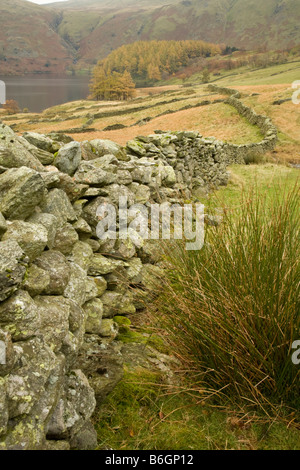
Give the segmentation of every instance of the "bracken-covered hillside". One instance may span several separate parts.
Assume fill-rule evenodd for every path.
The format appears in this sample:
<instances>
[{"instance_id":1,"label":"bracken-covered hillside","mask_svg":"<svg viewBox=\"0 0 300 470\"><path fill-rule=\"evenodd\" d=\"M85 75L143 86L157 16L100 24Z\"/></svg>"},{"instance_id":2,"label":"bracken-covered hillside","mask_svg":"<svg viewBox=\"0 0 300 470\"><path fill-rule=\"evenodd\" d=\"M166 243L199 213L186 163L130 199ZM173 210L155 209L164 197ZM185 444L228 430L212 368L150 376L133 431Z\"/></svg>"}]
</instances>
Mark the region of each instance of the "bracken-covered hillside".
<instances>
[{"instance_id":1,"label":"bracken-covered hillside","mask_svg":"<svg viewBox=\"0 0 300 470\"><path fill-rule=\"evenodd\" d=\"M140 40L176 40L195 39L224 44L250 50L260 48L270 50L289 48L300 43L300 28L298 20L300 16L300 4L298 0L204 0L184 0L180 2L173 0L143 0L137 3L130 0L72 0L42 7L23 0L2 0L0 7L0 72L49 71L59 72L74 66L82 68L89 67L118 47Z\"/></svg>"}]
</instances>

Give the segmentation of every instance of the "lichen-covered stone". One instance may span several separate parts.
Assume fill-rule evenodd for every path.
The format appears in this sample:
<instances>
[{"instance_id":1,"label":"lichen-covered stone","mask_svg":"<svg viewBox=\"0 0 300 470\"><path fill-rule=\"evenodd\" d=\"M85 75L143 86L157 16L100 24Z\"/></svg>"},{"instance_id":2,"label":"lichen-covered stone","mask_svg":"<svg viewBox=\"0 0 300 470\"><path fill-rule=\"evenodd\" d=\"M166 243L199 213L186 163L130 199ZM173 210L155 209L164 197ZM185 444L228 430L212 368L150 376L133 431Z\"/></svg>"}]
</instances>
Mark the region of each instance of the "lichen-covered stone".
<instances>
[{"instance_id":1,"label":"lichen-covered stone","mask_svg":"<svg viewBox=\"0 0 300 470\"><path fill-rule=\"evenodd\" d=\"M42 134L34 132L24 132L23 136L29 143L38 148L48 152L52 152L53 150L53 140L48 137Z\"/></svg>"},{"instance_id":2,"label":"lichen-covered stone","mask_svg":"<svg viewBox=\"0 0 300 470\"><path fill-rule=\"evenodd\" d=\"M25 280L22 287L29 293L31 297L41 294L48 286L50 282L50 276L48 272L34 264L32 264L27 270Z\"/></svg>"},{"instance_id":3,"label":"lichen-covered stone","mask_svg":"<svg viewBox=\"0 0 300 470\"><path fill-rule=\"evenodd\" d=\"M125 185L129 185L132 183L133 179L131 173L127 170L117 170L116 174L117 180L120 184Z\"/></svg>"},{"instance_id":4,"label":"lichen-covered stone","mask_svg":"<svg viewBox=\"0 0 300 470\"><path fill-rule=\"evenodd\" d=\"M66 194L63 190L59 189L52 189L47 195L44 203L42 207L42 211L56 216L62 226L64 224L67 222L74 222L77 218L76 214Z\"/></svg>"},{"instance_id":5,"label":"lichen-covered stone","mask_svg":"<svg viewBox=\"0 0 300 470\"><path fill-rule=\"evenodd\" d=\"M101 299L103 303L103 318L111 318L117 315L122 315L131 314L135 313L136 310L133 304L132 294L129 292L125 294L113 291L107 291L102 295Z\"/></svg>"},{"instance_id":6,"label":"lichen-covered stone","mask_svg":"<svg viewBox=\"0 0 300 470\"><path fill-rule=\"evenodd\" d=\"M0 328L11 334L13 341L19 341L27 339L38 334L41 327L40 314L33 300L27 291L19 290L8 299L0 304Z\"/></svg>"},{"instance_id":7,"label":"lichen-covered stone","mask_svg":"<svg viewBox=\"0 0 300 470\"><path fill-rule=\"evenodd\" d=\"M123 366L123 358L121 352L121 343L114 342L110 342L95 335L86 335L81 351L81 355L78 359L78 365L89 378L89 382L94 391L98 406L102 404L105 398L114 388L122 378L124 373Z\"/></svg>"},{"instance_id":8,"label":"lichen-covered stone","mask_svg":"<svg viewBox=\"0 0 300 470\"><path fill-rule=\"evenodd\" d=\"M85 314L86 318L85 331L92 334L99 334L100 332L102 322L103 310L103 305L101 299L96 298L86 303L83 307Z\"/></svg>"},{"instance_id":9,"label":"lichen-covered stone","mask_svg":"<svg viewBox=\"0 0 300 470\"><path fill-rule=\"evenodd\" d=\"M128 207L129 207L135 203L135 196L133 192L126 186L122 184L110 184L112 185L106 187L108 195L109 201L116 206L119 207L120 197L125 198L127 199L127 203Z\"/></svg>"},{"instance_id":10,"label":"lichen-covered stone","mask_svg":"<svg viewBox=\"0 0 300 470\"><path fill-rule=\"evenodd\" d=\"M10 240L0 241L0 301L4 300L14 293L20 286L24 278L26 270L26 265L23 261L25 256L23 251L20 247L16 241Z\"/></svg>"},{"instance_id":11,"label":"lichen-covered stone","mask_svg":"<svg viewBox=\"0 0 300 470\"><path fill-rule=\"evenodd\" d=\"M87 302L97 297L98 297L98 290L95 282L93 277L88 277L86 278L85 287L85 301Z\"/></svg>"},{"instance_id":12,"label":"lichen-covered stone","mask_svg":"<svg viewBox=\"0 0 300 470\"><path fill-rule=\"evenodd\" d=\"M62 147L58 152L55 161L55 165L60 171L69 175L73 175L77 169L81 161L82 156L80 144L77 142L70 142Z\"/></svg>"},{"instance_id":13,"label":"lichen-covered stone","mask_svg":"<svg viewBox=\"0 0 300 470\"><path fill-rule=\"evenodd\" d=\"M138 255L141 259L144 264L153 264L157 263L161 260L162 256L162 250L157 242L157 240L147 239L149 240L144 240L144 242L142 246L138 251Z\"/></svg>"},{"instance_id":14,"label":"lichen-covered stone","mask_svg":"<svg viewBox=\"0 0 300 470\"><path fill-rule=\"evenodd\" d=\"M32 146L23 138L16 135L11 128L3 124L0 124L0 165L7 168L16 168L25 166L34 170L39 171L43 171L43 166L30 150L31 150Z\"/></svg>"},{"instance_id":15,"label":"lichen-covered stone","mask_svg":"<svg viewBox=\"0 0 300 470\"><path fill-rule=\"evenodd\" d=\"M123 294L125 294L129 288L129 280L128 275L127 268L123 267L120 267L111 273L105 276L107 284L107 290L117 292Z\"/></svg>"},{"instance_id":16,"label":"lichen-covered stone","mask_svg":"<svg viewBox=\"0 0 300 470\"><path fill-rule=\"evenodd\" d=\"M135 203L142 204L146 204L150 199L151 191L150 193L150 189L147 185L136 183L138 182L133 182L133 183L129 185L129 189L134 193L135 197Z\"/></svg>"},{"instance_id":17,"label":"lichen-covered stone","mask_svg":"<svg viewBox=\"0 0 300 470\"><path fill-rule=\"evenodd\" d=\"M118 144L112 141L108 140L95 139L90 141L90 143L95 153L95 157L100 157L109 154L115 155L117 159L122 161L126 161L129 159L128 158L124 149Z\"/></svg>"},{"instance_id":18,"label":"lichen-covered stone","mask_svg":"<svg viewBox=\"0 0 300 470\"><path fill-rule=\"evenodd\" d=\"M112 183L116 181L117 179L116 175L112 173L97 167L93 165L93 160L88 162L83 162L79 167L77 171L74 176L76 182L78 183L85 184L91 186L98 187L102 187Z\"/></svg>"},{"instance_id":19,"label":"lichen-covered stone","mask_svg":"<svg viewBox=\"0 0 300 470\"><path fill-rule=\"evenodd\" d=\"M65 338L69 330L70 305L67 300L60 296L47 296L43 295L35 297L34 302L39 312L41 324L41 332L45 341L54 352L58 352L62 346Z\"/></svg>"},{"instance_id":20,"label":"lichen-covered stone","mask_svg":"<svg viewBox=\"0 0 300 470\"><path fill-rule=\"evenodd\" d=\"M164 277L164 273L163 269L157 266L149 264L147 264L143 265L141 276L142 274L142 283L147 289L155 292L160 285L161 285L161 281Z\"/></svg>"},{"instance_id":21,"label":"lichen-covered stone","mask_svg":"<svg viewBox=\"0 0 300 470\"><path fill-rule=\"evenodd\" d=\"M119 267L122 267L127 265L124 261L108 258L104 256L99 253L95 253L91 258L88 270L88 274L91 276L95 276L107 274L112 272Z\"/></svg>"},{"instance_id":22,"label":"lichen-covered stone","mask_svg":"<svg viewBox=\"0 0 300 470\"><path fill-rule=\"evenodd\" d=\"M111 340L115 339L118 334L118 325L111 319L103 319L101 325L100 329L99 334L101 337L110 338L110 340Z\"/></svg>"},{"instance_id":23,"label":"lichen-covered stone","mask_svg":"<svg viewBox=\"0 0 300 470\"><path fill-rule=\"evenodd\" d=\"M68 441L64 440L48 440L45 442L44 449L42 450L51 451L69 451L71 448L70 444ZM91 450L89 449L88 449L86 450Z\"/></svg>"},{"instance_id":24,"label":"lichen-covered stone","mask_svg":"<svg viewBox=\"0 0 300 470\"><path fill-rule=\"evenodd\" d=\"M49 283L43 292L49 295L62 295L68 284L71 274L71 270L69 265L66 259L62 253L53 250L49 250L42 253L34 262L37 266L41 268L49 274L50 278Z\"/></svg>"},{"instance_id":25,"label":"lichen-covered stone","mask_svg":"<svg viewBox=\"0 0 300 470\"><path fill-rule=\"evenodd\" d=\"M112 255L113 255L117 258L128 260L135 256L136 252L136 249L134 244L129 237L126 239L119 239L117 240L113 250L111 251Z\"/></svg>"},{"instance_id":26,"label":"lichen-covered stone","mask_svg":"<svg viewBox=\"0 0 300 470\"><path fill-rule=\"evenodd\" d=\"M5 219L2 214L1 212L0 215L0 240L1 238L6 231L7 229L7 224Z\"/></svg>"},{"instance_id":27,"label":"lichen-covered stone","mask_svg":"<svg viewBox=\"0 0 300 470\"><path fill-rule=\"evenodd\" d=\"M0 377L6 376L13 369L15 362L15 354L11 337L10 333L0 329ZM1 430L0 433L1 436ZM1 409L1 404L0 407ZM1 429L1 424L0 427Z\"/></svg>"},{"instance_id":28,"label":"lichen-covered stone","mask_svg":"<svg viewBox=\"0 0 300 470\"><path fill-rule=\"evenodd\" d=\"M79 239L79 237L76 231L73 227L72 225L67 223L57 229L53 247L53 249L59 251L65 255L69 255L72 251L74 245Z\"/></svg>"},{"instance_id":29,"label":"lichen-covered stone","mask_svg":"<svg viewBox=\"0 0 300 470\"><path fill-rule=\"evenodd\" d=\"M64 291L64 296L72 300L81 306L85 303L86 299L86 284L87 280L86 271L84 270L78 265L74 263L70 263L70 276L69 281Z\"/></svg>"},{"instance_id":30,"label":"lichen-covered stone","mask_svg":"<svg viewBox=\"0 0 300 470\"><path fill-rule=\"evenodd\" d=\"M80 234L85 234L89 235L92 233L92 229L91 228L85 220L81 217L79 217L77 221L73 224L73 228Z\"/></svg>"},{"instance_id":31,"label":"lichen-covered stone","mask_svg":"<svg viewBox=\"0 0 300 470\"><path fill-rule=\"evenodd\" d=\"M47 433L47 437L53 439L60 439L75 436L89 419L94 411L96 403L93 389L91 387L86 377L81 370L77 369L70 372L65 382L64 393L59 401L48 425Z\"/></svg>"},{"instance_id":32,"label":"lichen-covered stone","mask_svg":"<svg viewBox=\"0 0 300 470\"><path fill-rule=\"evenodd\" d=\"M0 210L6 219L25 219L33 213L35 207L39 205L43 201L45 194L45 185L40 175L35 171L29 168L23 167L19 168L13 168L0 175Z\"/></svg>"},{"instance_id":33,"label":"lichen-covered stone","mask_svg":"<svg viewBox=\"0 0 300 470\"><path fill-rule=\"evenodd\" d=\"M106 291L107 287L107 282L104 277L100 276L90 277L88 275L88 280L89 282L93 282L94 287L95 286L97 294L95 297L101 297L104 292ZM95 292L94 289L93 287L93 292Z\"/></svg>"},{"instance_id":34,"label":"lichen-covered stone","mask_svg":"<svg viewBox=\"0 0 300 470\"><path fill-rule=\"evenodd\" d=\"M36 427L42 426L46 420L51 409L55 404L59 384L57 380L62 380L63 369L62 367L63 363L44 342L41 338L33 338L27 341L18 343L16 347L16 354L18 357L18 368L7 379L7 395L10 419L21 417L25 428L26 419L23 416L28 415L35 409L38 413L33 415L31 420L36 423ZM22 442L22 437L26 443L26 435L18 435L21 428L16 428L14 432L15 436L11 436L8 440L9 443L13 437L16 443Z\"/></svg>"},{"instance_id":35,"label":"lichen-covered stone","mask_svg":"<svg viewBox=\"0 0 300 470\"><path fill-rule=\"evenodd\" d=\"M145 149L143 144L140 142L136 140L132 140L127 142L126 146L129 151L139 156L143 156L146 155L146 149Z\"/></svg>"},{"instance_id":36,"label":"lichen-covered stone","mask_svg":"<svg viewBox=\"0 0 300 470\"><path fill-rule=\"evenodd\" d=\"M30 222L43 225L47 231L47 248L52 249L54 245L54 242L57 230L59 225L59 221L55 215L51 214L50 214L38 212L34 214L26 221Z\"/></svg>"},{"instance_id":37,"label":"lichen-covered stone","mask_svg":"<svg viewBox=\"0 0 300 470\"><path fill-rule=\"evenodd\" d=\"M65 173L64 173L57 171L57 174L58 180L54 185L55 188L63 190L67 195L70 201L72 202L76 201L85 195L86 192L89 187L89 186L84 184L80 184L74 181L74 178Z\"/></svg>"},{"instance_id":38,"label":"lichen-covered stone","mask_svg":"<svg viewBox=\"0 0 300 470\"><path fill-rule=\"evenodd\" d=\"M132 284L138 284L142 282L142 269L143 265L141 259L137 257L128 261L127 275L129 280Z\"/></svg>"},{"instance_id":39,"label":"lichen-covered stone","mask_svg":"<svg viewBox=\"0 0 300 470\"><path fill-rule=\"evenodd\" d=\"M7 379L3 378L0 375L0 440L2 435L6 434L7 430L7 426L9 417L9 413L7 395ZM1 369L1 364L0 367ZM1 451L1 446L0 449Z\"/></svg>"},{"instance_id":40,"label":"lichen-covered stone","mask_svg":"<svg viewBox=\"0 0 300 470\"><path fill-rule=\"evenodd\" d=\"M19 220L8 223L7 230L3 237L2 236L2 241L9 240L16 240L23 251L28 258L30 262L31 262L42 253L47 244L48 240L48 234L46 230L43 225L29 222L26 222Z\"/></svg>"},{"instance_id":41,"label":"lichen-covered stone","mask_svg":"<svg viewBox=\"0 0 300 470\"><path fill-rule=\"evenodd\" d=\"M82 241L78 241L73 247L72 253L68 256L68 259L78 265L84 270L87 271L90 265L92 257L94 256L93 251L89 244Z\"/></svg>"},{"instance_id":42,"label":"lichen-covered stone","mask_svg":"<svg viewBox=\"0 0 300 470\"><path fill-rule=\"evenodd\" d=\"M90 421L87 421L83 426L70 440L70 445L71 449L80 450L95 450L97 446L97 433L94 427Z\"/></svg>"}]
</instances>

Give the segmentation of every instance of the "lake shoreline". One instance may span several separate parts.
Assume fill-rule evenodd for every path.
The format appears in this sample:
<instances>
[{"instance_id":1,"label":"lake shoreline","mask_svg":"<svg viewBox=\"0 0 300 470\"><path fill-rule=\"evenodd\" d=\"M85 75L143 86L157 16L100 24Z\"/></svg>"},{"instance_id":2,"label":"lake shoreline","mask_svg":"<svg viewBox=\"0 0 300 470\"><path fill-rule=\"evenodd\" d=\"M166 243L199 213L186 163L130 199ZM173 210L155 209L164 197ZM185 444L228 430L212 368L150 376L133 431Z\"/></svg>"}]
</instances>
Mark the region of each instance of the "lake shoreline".
<instances>
[{"instance_id":1,"label":"lake shoreline","mask_svg":"<svg viewBox=\"0 0 300 470\"><path fill-rule=\"evenodd\" d=\"M68 102L86 99L89 94L89 89L90 75L75 76L62 74L53 74L49 73L43 74L27 74L23 76L13 75L0 75L0 79L6 84L6 100L16 100L21 110L26 108L31 112L39 113L48 108Z\"/></svg>"}]
</instances>

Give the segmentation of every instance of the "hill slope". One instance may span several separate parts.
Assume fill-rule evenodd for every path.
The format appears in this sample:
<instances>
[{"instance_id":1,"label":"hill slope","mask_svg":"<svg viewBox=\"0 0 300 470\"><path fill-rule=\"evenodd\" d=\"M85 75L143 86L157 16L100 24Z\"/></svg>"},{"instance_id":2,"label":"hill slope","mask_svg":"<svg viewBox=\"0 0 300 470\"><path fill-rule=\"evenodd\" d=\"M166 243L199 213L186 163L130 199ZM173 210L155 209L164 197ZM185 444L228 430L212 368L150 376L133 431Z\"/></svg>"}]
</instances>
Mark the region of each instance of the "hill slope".
<instances>
[{"instance_id":1,"label":"hill slope","mask_svg":"<svg viewBox=\"0 0 300 470\"><path fill-rule=\"evenodd\" d=\"M41 7L23 0L2 0L0 7L0 72L11 71L15 73L18 68L24 71L63 71L73 63L78 63L81 68L92 65L118 47L139 40L164 39L198 39L248 49L254 49L261 47L268 49L281 49L300 44L300 28L298 21L300 14L300 0L182 0L142 0L137 3L133 0L73 0Z\"/></svg>"},{"instance_id":2,"label":"hill slope","mask_svg":"<svg viewBox=\"0 0 300 470\"><path fill-rule=\"evenodd\" d=\"M111 1L103 0L71 0L59 7L68 11L68 15L64 15L64 28L72 34L76 28L74 21L74 17L80 9L84 12L88 6L94 9L94 20L98 13L99 23L94 25L93 30L80 40L80 56L89 61L94 57L97 50L97 57L101 58L120 45L138 40L161 39L202 39L209 42L222 43L247 49L262 47L269 49L280 49L295 45L300 43L300 28L298 20L300 16L300 4L298 0L234 0L187 0L179 1L169 0L166 5L164 0L141 1L137 4L130 0L115 0Z\"/></svg>"},{"instance_id":3,"label":"hill slope","mask_svg":"<svg viewBox=\"0 0 300 470\"><path fill-rule=\"evenodd\" d=\"M68 65L72 62L72 52L68 44L66 44L55 30L55 23L57 14L55 12L23 0L1 0L0 9L0 73L4 75L7 73L19 73L39 71L50 71L63 72Z\"/></svg>"}]
</instances>

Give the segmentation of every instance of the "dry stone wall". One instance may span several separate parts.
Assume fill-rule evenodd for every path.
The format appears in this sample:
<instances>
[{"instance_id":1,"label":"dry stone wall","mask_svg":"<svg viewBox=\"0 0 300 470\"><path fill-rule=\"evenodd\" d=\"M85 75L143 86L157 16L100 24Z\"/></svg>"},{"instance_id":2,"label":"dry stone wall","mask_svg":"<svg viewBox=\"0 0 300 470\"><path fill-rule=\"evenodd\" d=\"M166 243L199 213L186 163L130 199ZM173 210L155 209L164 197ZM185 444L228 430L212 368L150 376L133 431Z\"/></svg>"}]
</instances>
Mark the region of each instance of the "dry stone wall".
<instances>
[{"instance_id":1,"label":"dry stone wall","mask_svg":"<svg viewBox=\"0 0 300 470\"><path fill-rule=\"evenodd\" d=\"M132 239L98 240L96 230L98 222L97 209L101 204L108 203L118 206L119 195L127 196L128 206L137 203L148 205L152 202L174 203L215 186L226 184L228 178L227 167L231 162L243 163L243 149L223 143L213 138L205 139L197 132L157 133L128 142L125 148L111 141L98 139L80 144L61 134L43 135L27 132L20 138L5 124L0 124L0 449L89 449L97 447L97 439L91 420L96 404L101 404L122 377L123 371L121 344L116 339L118 332L118 316L133 314L143 306L137 293L142 290L145 294L162 272L157 264L159 257L156 242L144 240L137 236ZM230 97L231 104L268 134L272 125L244 109L236 97ZM260 148L267 148L272 139L268 139Z\"/></svg>"},{"instance_id":2,"label":"dry stone wall","mask_svg":"<svg viewBox=\"0 0 300 470\"><path fill-rule=\"evenodd\" d=\"M209 85L208 88L212 91L221 94L229 95L229 98L225 102L236 109L238 113L248 121L252 125L256 126L260 129L263 139L257 143L251 143L243 145L236 145L227 143L223 145L224 150L228 156L229 159L244 161L250 154L263 154L274 149L277 143L278 135L276 127L273 123L270 118L264 115L257 114L253 109L245 105L241 100L241 94L237 91L233 89L221 87L214 85Z\"/></svg>"}]
</instances>

